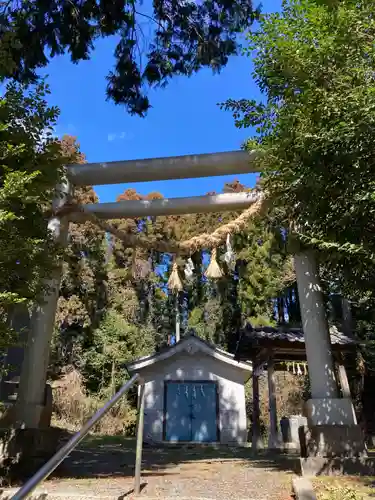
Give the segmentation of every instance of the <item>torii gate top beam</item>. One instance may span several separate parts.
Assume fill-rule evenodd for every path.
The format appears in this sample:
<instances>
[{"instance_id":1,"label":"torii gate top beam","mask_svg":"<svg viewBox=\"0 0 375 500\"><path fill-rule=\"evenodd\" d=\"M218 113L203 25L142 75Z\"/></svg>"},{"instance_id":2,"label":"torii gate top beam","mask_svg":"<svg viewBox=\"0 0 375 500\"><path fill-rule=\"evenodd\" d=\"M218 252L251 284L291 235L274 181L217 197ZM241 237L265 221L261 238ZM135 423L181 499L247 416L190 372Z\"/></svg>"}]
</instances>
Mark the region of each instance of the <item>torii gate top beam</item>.
<instances>
[{"instance_id":1,"label":"torii gate top beam","mask_svg":"<svg viewBox=\"0 0 375 500\"><path fill-rule=\"evenodd\" d=\"M216 176L257 172L256 165L254 161L259 154L255 151L250 153L243 151L230 151L232 152L215 153L135 160L80 164L74 164L67 167L69 180L76 186L142 182L167 180Z\"/></svg>"}]
</instances>

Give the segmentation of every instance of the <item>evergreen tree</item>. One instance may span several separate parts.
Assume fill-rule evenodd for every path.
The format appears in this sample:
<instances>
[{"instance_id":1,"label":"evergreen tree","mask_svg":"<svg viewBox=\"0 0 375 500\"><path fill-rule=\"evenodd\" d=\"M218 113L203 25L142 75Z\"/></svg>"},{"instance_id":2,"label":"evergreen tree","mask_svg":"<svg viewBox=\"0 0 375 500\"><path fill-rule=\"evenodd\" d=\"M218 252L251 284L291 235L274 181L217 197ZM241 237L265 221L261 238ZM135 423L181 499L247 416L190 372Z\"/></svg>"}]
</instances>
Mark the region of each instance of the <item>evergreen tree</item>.
<instances>
[{"instance_id":1,"label":"evergreen tree","mask_svg":"<svg viewBox=\"0 0 375 500\"><path fill-rule=\"evenodd\" d=\"M104 232L88 221L82 224L69 223L69 243L65 256L56 319L52 358L54 372L67 364L80 365L84 347L89 340L92 330L98 326L106 310L107 300L107 281L105 261L106 257L106 238ZM64 155L70 163L85 163L85 157L80 151L79 145L74 137L64 136L60 145ZM75 189L75 199L81 204L98 202L98 198L91 186Z\"/></svg>"},{"instance_id":2,"label":"evergreen tree","mask_svg":"<svg viewBox=\"0 0 375 500\"><path fill-rule=\"evenodd\" d=\"M65 161L58 142L52 138L52 131L58 116L58 109L47 105L48 87L42 81L37 86L27 89L14 83L7 85L0 102L0 153L1 157L0 174L0 344L6 342L9 334L8 320L13 308L18 304L28 307L35 301L40 301L46 288L45 278L49 276L56 263L60 249L55 245L47 226L47 218L56 185L62 175L62 167Z\"/></svg>"},{"instance_id":3,"label":"evergreen tree","mask_svg":"<svg viewBox=\"0 0 375 500\"><path fill-rule=\"evenodd\" d=\"M125 364L143 355L152 353L155 347L153 330L146 328L139 329L136 324L130 322L125 319L122 314L111 308L104 317L98 328L93 331L91 346L85 350L83 358L83 372L86 378L87 384L89 389L106 397L114 395L119 388L124 384L128 377Z\"/></svg>"},{"instance_id":4,"label":"evergreen tree","mask_svg":"<svg viewBox=\"0 0 375 500\"><path fill-rule=\"evenodd\" d=\"M107 96L116 103L125 104L130 112L143 115L150 106L145 88L165 86L174 75L190 76L203 68L210 68L216 72L226 66L229 56L237 53L239 46L235 35L249 28L259 12L253 8L251 1L235 0L228 2L221 0L206 0L199 4L195 2L156 0L149 12L140 2L120 0L72 0L68 2L57 0L46 2L38 0L24 0L20 2L4 2L0 5L1 25L0 50L0 78L12 78L25 84L35 80L38 69L46 66L51 58L68 52L73 62L90 59L97 38L116 37L118 41L114 54L115 66L108 76ZM149 22L152 33L151 39L146 40L141 27L145 22ZM147 45L144 54L139 43L140 38Z\"/></svg>"}]
</instances>

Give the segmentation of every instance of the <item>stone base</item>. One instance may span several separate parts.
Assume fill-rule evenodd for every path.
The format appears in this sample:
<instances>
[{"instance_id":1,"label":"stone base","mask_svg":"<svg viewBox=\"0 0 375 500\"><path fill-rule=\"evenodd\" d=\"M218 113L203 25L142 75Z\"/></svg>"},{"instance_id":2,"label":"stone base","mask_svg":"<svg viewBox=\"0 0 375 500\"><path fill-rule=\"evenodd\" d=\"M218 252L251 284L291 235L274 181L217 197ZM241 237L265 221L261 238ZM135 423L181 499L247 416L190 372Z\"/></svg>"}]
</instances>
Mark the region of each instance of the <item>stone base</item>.
<instances>
[{"instance_id":1,"label":"stone base","mask_svg":"<svg viewBox=\"0 0 375 500\"><path fill-rule=\"evenodd\" d=\"M367 452L361 427L357 425L350 426L344 425L340 426L320 425L321 426L304 427L300 427L300 437L301 457L305 458L310 457L319 457L324 458L337 457L363 457L367 456Z\"/></svg>"},{"instance_id":2,"label":"stone base","mask_svg":"<svg viewBox=\"0 0 375 500\"><path fill-rule=\"evenodd\" d=\"M288 453L295 454L300 452L300 446L293 442L287 442L282 445L284 453Z\"/></svg>"},{"instance_id":3,"label":"stone base","mask_svg":"<svg viewBox=\"0 0 375 500\"><path fill-rule=\"evenodd\" d=\"M44 405L32 405L29 410L32 411L38 416L35 422L35 427L45 429L49 428L51 424L52 414L53 400L52 393L52 389L50 385L46 383L45 392ZM1 415L0 422L0 429L4 429L14 427L21 427L20 423L17 423L17 401L15 398L15 402L11 403L6 403L6 411Z\"/></svg>"},{"instance_id":4,"label":"stone base","mask_svg":"<svg viewBox=\"0 0 375 500\"><path fill-rule=\"evenodd\" d=\"M296 477L292 479L292 489L296 500L317 500L317 497L315 493L312 485L310 481L305 478L300 478Z\"/></svg>"},{"instance_id":5,"label":"stone base","mask_svg":"<svg viewBox=\"0 0 375 500\"><path fill-rule=\"evenodd\" d=\"M278 450L282 449L284 445L280 436L269 436L268 440L267 447L269 450Z\"/></svg>"},{"instance_id":6,"label":"stone base","mask_svg":"<svg viewBox=\"0 0 375 500\"><path fill-rule=\"evenodd\" d=\"M352 475L375 476L375 462L373 458L357 457L358 458L342 457L327 458L321 457L309 457L307 458L301 458L300 461L301 472L302 476L325 476L348 475Z\"/></svg>"},{"instance_id":7,"label":"stone base","mask_svg":"<svg viewBox=\"0 0 375 500\"><path fill-rule=\"evenodd\" d=\"M264 441L259 436L258 438L254 437L253 438L251 442L251 446L253 450L263 450L265 447Z\"/></svg>"},{"instance_id":8,"label":"stone base","mask_svg":"<svg viewBox=\"0 0 375 500\"><path fill-rule=\"evenodd\" d=\"M307 401L304 406L304 413L307 418L308 426L331 425L356 425L357 423L354 408L351 399L345 398L323 398L321 399L311 399Z\"/></svg>"},{"instance_id":9,"label":"stone base","mask_svg":"<svg viewBox=\"0 0 375 500\"><path fill-rule=\"evenodd\" d=\"M37 470L49 460L64 443L68 439L69 435L65 430L57 428L50 428L46 429L0 429L0 476L1 486L30 478Z\"/></svg>"}]
</instances>

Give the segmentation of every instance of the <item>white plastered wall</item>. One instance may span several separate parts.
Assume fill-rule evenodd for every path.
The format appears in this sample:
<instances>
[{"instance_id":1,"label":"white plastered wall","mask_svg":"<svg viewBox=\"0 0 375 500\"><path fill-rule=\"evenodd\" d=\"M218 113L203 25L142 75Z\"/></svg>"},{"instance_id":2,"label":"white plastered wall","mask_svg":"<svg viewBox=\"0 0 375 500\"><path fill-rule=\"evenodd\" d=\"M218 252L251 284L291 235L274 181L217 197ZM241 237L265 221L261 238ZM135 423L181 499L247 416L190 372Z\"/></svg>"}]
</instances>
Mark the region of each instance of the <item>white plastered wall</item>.
<instances>
[{"instance_id":1,"label":"white plastered wall","mask_svg":"<svg viewBox=\"0 0 375 500\"><path fill-rule=\"evenodd\" d=\"M150 438L154 441L163 441L164 391L164 382L168 380L203 381L214 381L218 382L219 404L219 420L220 442L224 444L245 444L247 440L247 426L244 383L249 374L243 370L227 364L208 355L198 352L192 355L185 352L181 352L168 359L138 371L145 380L145 439Z\"/></svg>"}]
</instances>

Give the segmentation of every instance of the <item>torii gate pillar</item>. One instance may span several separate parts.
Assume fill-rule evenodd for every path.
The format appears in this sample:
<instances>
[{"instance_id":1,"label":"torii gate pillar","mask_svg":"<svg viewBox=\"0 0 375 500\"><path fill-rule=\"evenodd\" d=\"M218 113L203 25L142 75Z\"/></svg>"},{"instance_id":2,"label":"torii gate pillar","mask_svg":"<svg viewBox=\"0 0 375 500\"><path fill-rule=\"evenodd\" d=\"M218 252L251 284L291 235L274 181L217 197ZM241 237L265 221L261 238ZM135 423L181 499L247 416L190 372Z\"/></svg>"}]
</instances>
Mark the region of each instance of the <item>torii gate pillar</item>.
<instances>
[{"instance_id":1,"label":"torii gate pillar","mask_svg":"<svg viewBox=\"0 0 375 500\"><path fill-rule=\"evenodd\" d=\"M23 428L36 429L43 426L42 422L46 407L46 403L52 404L51 398L46 397L46 382L50 351L50 345L52 337L62 272L62 263L56 266L53 274L48 282L48 289L42 304L36 305L32 313L32 322L25 349L16 404L16 427ZM52 217L49 222L48 226L55 240L63 246L67 245L69 222L66 218ZM70 193L70 183L66 181L57 187L56 197L52 204L54 211L63 206L66 202ZM52 413L52 407L48 410Z\"/></svg>"},{"instance_id":2,"label":"torii gate pillar","mask_svg":"<svg viewBox=\"0 0 375 500\"><path fill-rule=\"evenodd\" d=\"M321 461L336 456L348 456L357 457L366 454L366 449L360 427L356 423L356 418L351 398L339 398L331 349L329 329L326 316L316 257L313 250L297 254L294 258L305 343L311 390L311 399L306 402L305 411L309 428L305 430L301 440L301 450L305 451L301 463L303 473L315 475L322 467Z\"/></svg>"}]
</instances>

